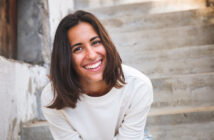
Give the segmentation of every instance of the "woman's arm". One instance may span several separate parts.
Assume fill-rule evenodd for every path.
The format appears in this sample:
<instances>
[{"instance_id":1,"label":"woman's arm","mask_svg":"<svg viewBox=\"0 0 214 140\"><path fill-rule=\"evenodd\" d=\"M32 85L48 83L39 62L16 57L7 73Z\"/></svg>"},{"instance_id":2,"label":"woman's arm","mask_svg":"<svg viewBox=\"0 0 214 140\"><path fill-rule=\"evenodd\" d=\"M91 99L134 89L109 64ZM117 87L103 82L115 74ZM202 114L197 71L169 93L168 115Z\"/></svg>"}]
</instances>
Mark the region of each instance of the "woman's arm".
<instances>
[{"instance_id":1,"label":"woman's arm","mask_svg":"<svg viewBox=\"0 0 214 140\"><path fill-rule=\"evenodd\" d=\"M53 98L53 94L51 84L49 83L44 89L41 95L41 99L42 111L44 115L44 116L48 122L49 126L51 132L53 137L54 137L54 140L81 140L81 138L77 131L76 132L74 128L73 130L71 123L70 125L69 123L64 115L64 113L60 110L47 108L46 106L47 106L52 102Z\"/></svg>"},{"instance_id":2,"label":"woman's arm","mask_svg":"<svg viewBox=\"0 0 214 140\"><path fill-rule=\"evenodd\" d=\"M140 86L139 85L135 91L134 90L136 96L132 99L132 102L129 108L126 112L125 116L121 125L118 131L118 133L114 138L114 140L143 140L145 124L146 124L147 116L150 109L151 105L153 101L153 90L151 82L150 81L146 83L142 83Z\"/></svg>"},{"instance_id":3,"label":"woman's arm","mask_svg":"<svg viewBox=\"0 0 214 140\"><path fill-rule=\"evenodd\" d=\"M54 109L50 109L45 107L42 107L42 110L45 117L49 124L49 127L53 137L54 137L54 140L82 140L80 136L71 126L67 121L62 111Z\"/></svg>"}]
</instances>

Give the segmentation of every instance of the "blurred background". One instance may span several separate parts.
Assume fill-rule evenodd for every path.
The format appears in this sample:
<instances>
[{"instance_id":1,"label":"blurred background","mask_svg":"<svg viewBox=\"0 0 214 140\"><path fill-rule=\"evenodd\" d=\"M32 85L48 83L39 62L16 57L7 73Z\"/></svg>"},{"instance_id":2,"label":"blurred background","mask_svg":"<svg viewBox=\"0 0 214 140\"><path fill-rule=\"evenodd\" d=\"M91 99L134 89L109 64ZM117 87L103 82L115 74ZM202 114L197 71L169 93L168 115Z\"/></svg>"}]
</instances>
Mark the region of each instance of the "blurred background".
<instances>
[{"instance_id":1,"label":"blurred background","mask_svg":"<svg viewBox=\"0 0 214 140\"><path fill-rule=\"evenodd\" d=\"M148 118L147 127L149 132L155 140L214 140L214 6L214 0L0 0L0 100L1 104L0 121L0 140L53 140L45 120L41 112L40 97L41 92L45 85L49 82L48 78L51 52L55 31L60 20L66 15L78 9L90 11L98 17L107 29L121 56L124 64L130 65L140 70L151 78L154 88L154 102Z\"/></svg>"}]
</instances>

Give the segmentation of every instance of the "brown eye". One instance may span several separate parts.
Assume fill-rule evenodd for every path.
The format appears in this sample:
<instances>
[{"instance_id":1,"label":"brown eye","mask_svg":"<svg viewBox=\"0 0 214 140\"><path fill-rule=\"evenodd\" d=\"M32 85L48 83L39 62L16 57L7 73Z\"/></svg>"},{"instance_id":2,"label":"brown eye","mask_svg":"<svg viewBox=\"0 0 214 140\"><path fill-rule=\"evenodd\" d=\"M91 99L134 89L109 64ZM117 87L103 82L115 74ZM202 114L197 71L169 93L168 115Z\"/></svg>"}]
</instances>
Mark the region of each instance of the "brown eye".
<instances>
[{"instance_id":1,"label":"brown eye","mask_svg":"<svg viewBox=\"0 0 214 140\"><path fill-rule=\"evenodd\" d=\"M92 45L96 45L101 43L101 41L97 40L96 42L95 40L92 44Z\"/></svg>"},{"instance_id":2,"label":"brown eye","mask_svg":"<svg viewBox=\"0 0 214 140\"><path fill-rule=\"evenodd\" d=\"M80 47L75 47L73 50L73 52L77 52L83 49Z\"/></svg>"}]
</instances>

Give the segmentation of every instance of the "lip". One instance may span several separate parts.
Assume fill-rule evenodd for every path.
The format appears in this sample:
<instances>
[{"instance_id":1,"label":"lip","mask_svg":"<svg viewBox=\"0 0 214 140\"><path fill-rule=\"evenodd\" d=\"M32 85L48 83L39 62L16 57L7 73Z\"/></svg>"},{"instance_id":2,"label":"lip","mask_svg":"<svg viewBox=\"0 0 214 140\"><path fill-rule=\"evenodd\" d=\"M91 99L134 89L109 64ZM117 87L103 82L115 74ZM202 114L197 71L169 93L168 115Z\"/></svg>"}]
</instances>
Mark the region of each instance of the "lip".
<instances>
[{"instance_id":1,"label":"lip","mask_svg":"<svg viewBox=\"0 0 214 140\"><path fill-rule=\"evenodd\" d=\"M101 59L99 60L94 62L86 65L84 66L83 66L85 70L92 72L97 72L101 70L103 63L103 59ZM102 63L98 64L100 65L95 68L90 68L90 69L85 67L88 65L93 65L97 63L99 63L100 62Z\"/></svg>"}]
</instances>

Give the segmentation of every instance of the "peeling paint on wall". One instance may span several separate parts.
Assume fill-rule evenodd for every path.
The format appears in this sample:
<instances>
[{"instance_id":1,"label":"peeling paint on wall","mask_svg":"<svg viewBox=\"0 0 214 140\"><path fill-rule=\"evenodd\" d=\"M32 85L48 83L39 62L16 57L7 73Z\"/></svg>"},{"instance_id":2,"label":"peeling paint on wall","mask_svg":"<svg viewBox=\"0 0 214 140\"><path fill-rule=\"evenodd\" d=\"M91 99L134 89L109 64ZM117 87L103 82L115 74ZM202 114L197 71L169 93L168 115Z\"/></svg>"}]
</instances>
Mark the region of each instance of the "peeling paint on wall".
<instances>
[{"instance_id":1,"label":"peeling paint on wall","mask_svg":"<svg viewBox=\"0 0 214 140\"><path fill-rule=\"evenodd\" d=\"M11 60L5 58L0 56L0 68L1 66L0 73L0 102L3 104L2 109L0 117L1 122L0 125L0 136L5 140L18 140L19 138L21 122L27 122L36 119L39 115L38 110L37 99L37 95L41 92L43 88L48 82L47 73L47 69L41 66L36 65L32 65L26 64L22 62Z\"/></svg>"}]
</instances>

